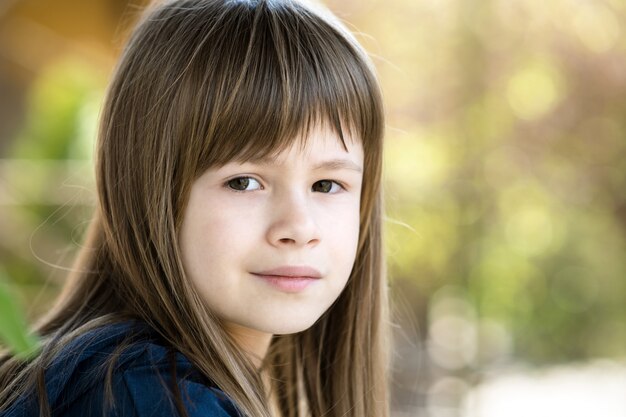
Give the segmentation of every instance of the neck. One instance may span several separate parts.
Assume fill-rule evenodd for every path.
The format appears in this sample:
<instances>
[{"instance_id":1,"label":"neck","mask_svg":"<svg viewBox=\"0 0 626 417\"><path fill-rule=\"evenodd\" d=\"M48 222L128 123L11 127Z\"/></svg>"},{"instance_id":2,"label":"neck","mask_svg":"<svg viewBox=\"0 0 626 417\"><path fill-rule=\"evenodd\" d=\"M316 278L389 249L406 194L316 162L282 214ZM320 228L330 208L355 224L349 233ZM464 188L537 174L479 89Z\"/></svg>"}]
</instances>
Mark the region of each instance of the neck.
<instances>
[{"instance_id":1,"label":"neck","mask_svg":"<svg viewBox=\"0 0 626 417\"><path fill-rule=\"evenodd\" d=\"M226 328L227 332L231 335L240 348L246 353L256 367L260 370L260 374L268 401L270 410L271 417L281 417L277 396L272 388L271 381L271 376L268 369L261 369L262 363L267 353L272 338L272 334L264 333L231 323L227 323Z\"/></svg>"},{"instance_id":2,"label":"neck","mask_svg":"<svg viewBox=\"0 0 626 417\"><path fill-rule=\"evenodd\" d=\"M273 335L248 328L232 323L227 323L225 326L226 331L231 335L237 344L249 357L257 368L259 369L268 350Z\"/></svg>"}]
</instances>

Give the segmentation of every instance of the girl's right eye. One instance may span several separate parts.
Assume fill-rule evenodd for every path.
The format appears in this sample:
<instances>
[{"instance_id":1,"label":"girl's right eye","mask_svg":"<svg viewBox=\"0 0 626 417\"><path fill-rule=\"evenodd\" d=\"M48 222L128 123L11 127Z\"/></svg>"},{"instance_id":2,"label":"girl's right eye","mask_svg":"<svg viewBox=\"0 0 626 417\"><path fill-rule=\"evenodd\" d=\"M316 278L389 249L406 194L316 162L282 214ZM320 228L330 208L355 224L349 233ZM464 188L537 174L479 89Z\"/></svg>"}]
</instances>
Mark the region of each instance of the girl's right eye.
<instances>
[{"instance_id":1,"label":"girl's right eye","mask_svg":"<svg viewBox=\"0 0 626 417\"><path fill-rule=\"evenodd\" d=\"M239 177L226 181L225 186L234 191L240 192L251 191L262 188L258 181L251 177ZM255 183L258 185L253 188L248 190L249 185Z\"/></svg>"}]
</instances>

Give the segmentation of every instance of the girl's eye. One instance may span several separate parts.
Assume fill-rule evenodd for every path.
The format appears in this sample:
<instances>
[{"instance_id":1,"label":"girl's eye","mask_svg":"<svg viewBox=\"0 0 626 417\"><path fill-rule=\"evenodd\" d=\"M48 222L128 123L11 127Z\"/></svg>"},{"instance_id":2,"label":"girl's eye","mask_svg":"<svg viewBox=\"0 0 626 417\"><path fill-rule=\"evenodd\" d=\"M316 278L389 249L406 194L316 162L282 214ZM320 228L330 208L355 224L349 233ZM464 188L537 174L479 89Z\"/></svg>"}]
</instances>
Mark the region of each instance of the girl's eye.
<instances>
[{"instance_id":1,"label":"girl's eye","mask_svg":"<svg viewBox=\"0 0 626 417\"><path fill-rule=\"evenodd\" d=\"M340 185L340 184L334 181L330 180L323 180L316 182L313 187L315 189L317 188L319 191L325 193L333 194L341 191L344 187ZM316 187L316 185L319 185L319 187Z\"/></svg>"},{"instance_id":2,"label":"girl's eye","mask_svg":"<svg viewBox=\"0 0 626 417\"><path fill-rule=\"evenodd\" d=\"M249 177L237 177L226 182L226 186L235 191L250 191L262 188L258 181L253 178ZM248 188L252 182L253 185L255 183L258 184L251 189Z\"/></svg>"}]
</instances>

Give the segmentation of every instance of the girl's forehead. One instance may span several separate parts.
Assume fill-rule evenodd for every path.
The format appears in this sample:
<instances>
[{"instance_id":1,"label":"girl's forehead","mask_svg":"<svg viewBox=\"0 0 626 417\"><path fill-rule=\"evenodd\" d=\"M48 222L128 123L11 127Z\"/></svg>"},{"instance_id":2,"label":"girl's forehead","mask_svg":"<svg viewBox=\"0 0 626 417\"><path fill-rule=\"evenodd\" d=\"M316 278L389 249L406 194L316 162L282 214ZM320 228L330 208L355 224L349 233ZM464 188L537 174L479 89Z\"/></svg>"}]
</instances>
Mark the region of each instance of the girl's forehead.
<instances>
[{"instance_id":1,"label":"girl's forehead","mask_svg":"<svg viewBox=\"0 0 626 417\"><path fill-rule=\"evenodd\" d=\"M363 173L362 154L355 152L349 156L347 153L340 154L336 153L320 154L304 154L298 158L276 157L265 157L255 158L245 161L232 161L233 164L252 164L262 166L269 166L298 165L303 163L310 167L313 171L320 170L348 170L359 173Z\"/></svg>"},{"instance_id":2,"label":"girl's forehead","mask_svg":"<svg viewBox=\"0 0 626 417\"><path fill-rule=\"evenodd\" d=\"M318 164L322 161L346 159L353 162L353 168L358 168L362 171L366 159L371 160L365 154L371 151L367 141L372 138L364 138L361 130L342 118L336 124L324 117L317 116L306 119L304 123L296 124L287 127L279 125L273 128L246 129L244 135L237 132L224 132L207 140L201 141L200 160L196 170L198 175L208 169L218 169L227 165L251 163L268 166L289 165L292 160L312 166Z\"/></svg>"},{"instance_id":3,"label":"girl's forehead","mask_svg":"<svg viewBox=\"0 0 626 417\"><path fill-rule=\"evenodd\" d=\"M265 165L276 164L280 165L292 159L309 160L328 159L337 160L349 160L354 161L358 166L363 157L363 147L361 141L348 131L342 131L342 137L332 129L327 128L322 125L318 125L311 129L306 133L300 133L295 137L288 141L283 142L283 146L277 149L266 149L259 147L259 151L246 158L240 157L233 159L237 162L248 162Z\"/></svg>"}]
</instances>

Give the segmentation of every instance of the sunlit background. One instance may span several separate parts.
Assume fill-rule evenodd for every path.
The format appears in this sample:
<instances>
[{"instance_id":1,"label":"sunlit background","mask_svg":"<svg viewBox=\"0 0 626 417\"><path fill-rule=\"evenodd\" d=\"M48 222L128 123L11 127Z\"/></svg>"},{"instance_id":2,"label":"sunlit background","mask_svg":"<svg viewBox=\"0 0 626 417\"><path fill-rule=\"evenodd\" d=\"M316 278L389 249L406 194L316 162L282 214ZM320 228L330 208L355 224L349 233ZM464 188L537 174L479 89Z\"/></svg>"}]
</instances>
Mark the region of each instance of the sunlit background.
<instances>
[{"instance_id":1,"label":"sunlit background","mask_svg":"<svg viewBox=\"0 0 626 417\"><path fill-rule=\"evenodd\" d=\"M626 416L626 2L619 0L331 0L324 2L344 20L370 52L379 72L387 108L385 194L387 207L386 242L396 327L392 408L394 417ZM141 2L118 0L1 0L0 5L0 338L15 345L21 311L29 323L46 310L61 286L91 214L95 198L91 160L100 103L115 60Z\"/></svg>"}]
</instances>

